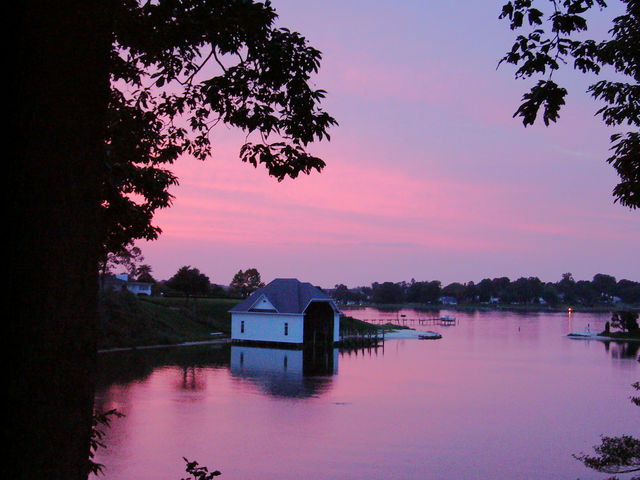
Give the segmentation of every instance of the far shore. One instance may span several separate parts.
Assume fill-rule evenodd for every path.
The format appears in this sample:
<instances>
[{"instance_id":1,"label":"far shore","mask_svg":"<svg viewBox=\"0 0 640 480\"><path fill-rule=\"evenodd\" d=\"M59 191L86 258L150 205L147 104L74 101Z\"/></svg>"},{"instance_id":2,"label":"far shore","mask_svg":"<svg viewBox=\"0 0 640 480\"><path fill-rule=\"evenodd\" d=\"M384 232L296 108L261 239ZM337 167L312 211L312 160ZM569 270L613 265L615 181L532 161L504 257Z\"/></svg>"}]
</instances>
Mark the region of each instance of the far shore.
<instances>
[{"instance_id":1,"label":"far shore","mask_svg":"<svg viewBox=\"0 0 640 480\"><path fill-rule=\"evenodd\" d=\"M570 309L572 313L610 313L615 311L624 310L636 312L640 312L640 305L599 305L595 306L567 305L559 305L555 306L536 304L468 304L458 305L438 304L436 305L407 303L403 304L385 304L363 303L356 305L341 304L338 307L345 310L367 308L367 307L388 310L412 309L422 311L436 311L443 310L466 311L503 311L526 312L567 313Z\"/></svg>"},{"instance_id":2,"label":"far shore","mask_svg":"<svg viewBox=\"0 0 640 480\"><path fill-rule=\"evenodd\" d=\"M603 334L606 332L603 332L599 334L588 335L582 336L569 334L565 336L572 339L583 340L596 340L606 342L616 342L620 343L629 342L640 342L640 337L634 337L627 335L622 335L614 333L613 336Z\"/></svg>"},{"instance_id":3,"label":"far shore","mask_svg":"<svg viewBox=\"0 0 640 480\"><path fill-rule=\"evenodd\" d=\"M228 342L231 332L231 321L229 310L238 301L225 299L170 299L159 297L138 298L129 293L102 293L100 305L99 340L98 344L100 353L114 352L141 349L150 349L220 343ZM425 312L425 316L440 316L440 311L509 311L526 313L531 312L567 312L569 306L527 305L429 305L422 304L386 305L370 305L340 305L346 314L341 321L341 330L348 332L358 331L366 333L382 328L388 330L402 329L398 324L374 325L349 316L349 310L363 308L368 306L391 312L396 312L405 307ZM573 312L594 312L606 314L616 310L625 309L640 310L640 306L632 307L617 305L607 305L594 307L571 307ZM612 334L610 341L627 341Z\"/></svg>"}]
</instances>

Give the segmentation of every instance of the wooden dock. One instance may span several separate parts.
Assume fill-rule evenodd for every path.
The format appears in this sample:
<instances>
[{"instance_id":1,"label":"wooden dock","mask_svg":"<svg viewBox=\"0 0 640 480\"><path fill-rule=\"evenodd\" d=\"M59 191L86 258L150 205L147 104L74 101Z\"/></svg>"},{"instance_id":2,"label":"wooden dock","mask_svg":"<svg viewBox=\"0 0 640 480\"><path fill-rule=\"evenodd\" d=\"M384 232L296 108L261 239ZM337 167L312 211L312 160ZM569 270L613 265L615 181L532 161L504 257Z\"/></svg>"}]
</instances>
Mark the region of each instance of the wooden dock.
<instances>
[{"instance_id":1,"label":"wooden dock","mask_svg":"<svg viewBox=\"0 0 640 480\"><path fill-rule=\"evenodd\" d=\"M378 329L367 332L350 331L352 332L341 333L340 337L339 346L349 348L376 347L384 344L385 336L384 330Z\"/></svg>"},{"instance_id":2,"label":"wooden dock","mask_svg":"<svg viewBox=\"0 0 640 480\"><path fill-rule=\"evenodd\" d=\"M402 315L394 317L367 319L359 319L372 324L383 324L390 323L396 325L404 325L411 324L428 325L451 326L457 324L457 319L453 317L442 316L442 317L433 316L429 317L407 317Z\"/></svg>"}]
</instances>

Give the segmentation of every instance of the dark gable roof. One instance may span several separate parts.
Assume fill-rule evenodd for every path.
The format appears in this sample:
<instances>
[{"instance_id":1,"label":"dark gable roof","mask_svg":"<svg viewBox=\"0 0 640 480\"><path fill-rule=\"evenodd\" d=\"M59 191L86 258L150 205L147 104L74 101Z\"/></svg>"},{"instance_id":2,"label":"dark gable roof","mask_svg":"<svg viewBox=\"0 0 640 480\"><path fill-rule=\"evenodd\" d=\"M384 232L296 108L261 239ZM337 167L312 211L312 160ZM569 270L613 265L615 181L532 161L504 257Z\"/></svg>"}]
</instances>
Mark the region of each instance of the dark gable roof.
<instances>
[{"instance_id":1,"label":"dark gable roof","mask_svg":"<svg viewBox=\"0 0 640 480\"><path fill-rule=\"evenodd\" d=\"M249 312L252 306L264 295L276 309L278 313L302 314L311 300L327 301L336 312L339 311L332 299L323 292L309 283L304 283L294 278L277 278L264 287L257 290L247 298L230 310L230 312Z\"/></svg>"}]
</instances>

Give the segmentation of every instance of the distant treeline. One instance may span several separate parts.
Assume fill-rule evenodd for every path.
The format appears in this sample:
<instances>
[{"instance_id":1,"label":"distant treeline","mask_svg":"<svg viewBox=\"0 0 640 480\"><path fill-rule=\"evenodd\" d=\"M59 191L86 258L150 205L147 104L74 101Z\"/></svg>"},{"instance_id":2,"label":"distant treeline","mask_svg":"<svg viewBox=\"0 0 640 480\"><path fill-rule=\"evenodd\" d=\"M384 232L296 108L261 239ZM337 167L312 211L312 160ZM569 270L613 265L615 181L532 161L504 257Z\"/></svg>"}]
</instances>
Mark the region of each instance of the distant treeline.
<instances>
[{"instance_id":1,"label":"distant treeline","mask_svg":"<svg viewBox=\"0 0 640 480\"><path fill-rule=\"evenodd\" d=\"M640 282L624 279L617 281L615 277L604 274L596 274L591 281L581 280L576 282L571 273L565 273L559 282L544 282L536 277L522 277L512 282L508 277L486 278L476 284L472 281L463 284L457 282L451 283L443 287L440 281L411 281L374 283L370 286L351 288L339 283L329 292L335 300L342 302L369 302L379 304L397 304L408 303L431 304L498 304L547 304L552 306L562 304L577 304L587 306L621 303L628 304L640 304Z\"/></svg>"},{"instance_id":2,"label":"distant treeline","mask_svg":"<svg viewBox=\"0 0 640 480\"><path fill-rule=\"evenodd\" d=\"M146 283L151 285L151 292L152 296L182 297L186 296L193 297L242 298L247 296L257 289L264 286L259 273L256 268L250 268L244 271L240 270L236 273L228 286L219 285L211 282L208 276L203 273L197 268L189 266L183 266L168 280L157 281L151 274L152 270L151 266L145 264L138 266L128 258L125 280L119 280L111 271L113 268L104 267L100 277L102 289L123 289L129 281Z\"/></svg>"}]
</instances>

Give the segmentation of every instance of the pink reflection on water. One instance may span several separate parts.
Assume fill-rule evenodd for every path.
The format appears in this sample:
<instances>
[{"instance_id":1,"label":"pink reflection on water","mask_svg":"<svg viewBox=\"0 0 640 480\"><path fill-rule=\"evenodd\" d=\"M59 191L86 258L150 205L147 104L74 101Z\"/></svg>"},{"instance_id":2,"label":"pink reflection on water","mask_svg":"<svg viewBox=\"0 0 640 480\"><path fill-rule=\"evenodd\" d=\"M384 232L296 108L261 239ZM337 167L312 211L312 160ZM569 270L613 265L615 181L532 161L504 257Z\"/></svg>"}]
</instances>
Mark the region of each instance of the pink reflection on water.
<instances>
[{"instance_id":1,"label":"pink reflection on water","mask_svg":"<svg viewBox=\"0 0 640 480\"><path fill-rule=\"evenodd\" d=\"M273 478L283 479L510 478L598 478L573 459L570 454L589 450L602 434L640 433L635 407L629 402L630 384L638 380L637 352L623 351L617 345L566 339L570 321L566 314L519 314L500 312L454 313L460 322L454 327L426 326L417 328L441 331L442 341L388 340L383 349L338 354L335 374L305 379L294 354L284 362L285 353L259 351L254 358L267 358L253 365L247 356L240 370L238 350L226 353L228 364L206 365L207 351L191 367L185 358L177 365L159 366L141 380L104 386L96 398L103 407L118 406L128 417L114 421L99 461L107 465L106 478L179 479L183 473L182 455L223 472L223 479ZM575 330L589 323L594 330L603 327L609 316L576 314L570 319ZM359 310L348 313L353 316L396 314ZM417 312L403 311L408 317Z\"/></svg>"}]
</instances>

